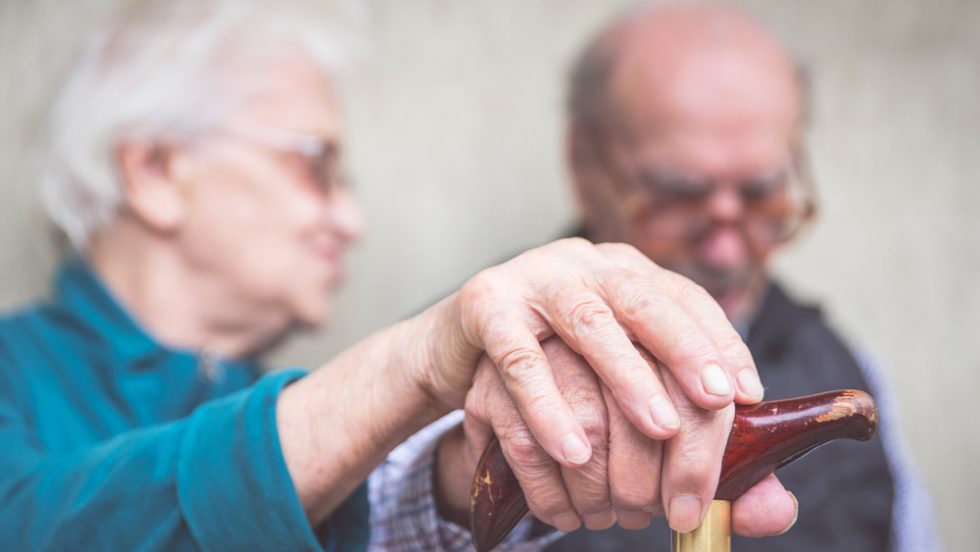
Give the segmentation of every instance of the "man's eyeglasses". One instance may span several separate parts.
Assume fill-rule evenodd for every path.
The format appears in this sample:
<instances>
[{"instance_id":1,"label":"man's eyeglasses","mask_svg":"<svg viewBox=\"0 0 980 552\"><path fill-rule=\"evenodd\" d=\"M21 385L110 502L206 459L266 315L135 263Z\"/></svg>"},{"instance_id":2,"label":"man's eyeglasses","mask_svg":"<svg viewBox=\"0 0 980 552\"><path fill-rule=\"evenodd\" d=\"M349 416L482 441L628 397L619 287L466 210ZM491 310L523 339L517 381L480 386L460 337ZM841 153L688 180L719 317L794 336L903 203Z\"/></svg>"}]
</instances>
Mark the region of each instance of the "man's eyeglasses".
<instances>
[{"instance_id":1,"label":"man's eyeglasses","mask_svg":"<svg viewBox=\"0 0 980 552\"><path fill-rule=\"evenodd\" d=\"M721 186L731 186L741 202L742 214L738 220L751 239L761 243L777 243L790 239L815 212L815 199L810 181L800 169L803 160L801 155L787 155L786 160L775 168L737 182L717 182L701 178L664 166L653 167L636 171L617 170L611 162L604 160L600 163L625 207L627 216L643 223L643 230L663 239L674 240L692 240L702 236L712 225L707 203Z\"/></svg>"}]
</instances>

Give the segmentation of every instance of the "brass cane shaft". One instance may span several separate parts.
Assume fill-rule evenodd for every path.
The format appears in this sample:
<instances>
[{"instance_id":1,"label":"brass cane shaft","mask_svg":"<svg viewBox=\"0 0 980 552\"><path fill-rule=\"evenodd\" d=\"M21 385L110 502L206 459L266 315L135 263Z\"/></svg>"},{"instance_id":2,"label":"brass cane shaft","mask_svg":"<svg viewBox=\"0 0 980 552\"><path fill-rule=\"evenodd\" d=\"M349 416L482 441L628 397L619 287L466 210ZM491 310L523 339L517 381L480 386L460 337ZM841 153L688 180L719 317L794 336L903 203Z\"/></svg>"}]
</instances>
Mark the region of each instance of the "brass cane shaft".
<instances>
[{"instance_id":1,"label":"brass cane shaft","mask_svg":"<svg viewBox=\"0 0 980 552\"><path fill-rule=\"evenodd\" d=\"M713 500L700 526L690 533L680 533L672 530L672 552L731 552L731 502L726 500Z\"/></svg>"}]
</instances>

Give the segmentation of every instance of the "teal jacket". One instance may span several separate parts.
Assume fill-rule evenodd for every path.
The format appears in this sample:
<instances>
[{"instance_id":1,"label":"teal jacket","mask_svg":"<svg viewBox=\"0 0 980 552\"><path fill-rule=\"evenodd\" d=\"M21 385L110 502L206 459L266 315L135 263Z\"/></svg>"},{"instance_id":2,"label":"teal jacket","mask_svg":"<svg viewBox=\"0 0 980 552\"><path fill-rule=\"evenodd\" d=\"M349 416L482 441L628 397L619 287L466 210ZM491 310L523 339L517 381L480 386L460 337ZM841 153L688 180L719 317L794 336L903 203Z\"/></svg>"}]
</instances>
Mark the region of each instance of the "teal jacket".
<instances>
[{"instance_id":1,"label":"teal jacket","mask_svg":"<svg viewBox=\"0 0 980 552\"><path fill-rule=\"evenodd\" d=\"M254 361L229 362L203 357L198 352L170 350L156 342L130 318L84 262L76 258L65 262L57 277L53 298L0 320L0 547L7 550L357 550L367 548L369 508L364 484L320 528L310 528L287 471L279 443L275 419L275 404L280 389L306 374L302 371L279 372L262 377Z\"/></svg>"}]
</instances>

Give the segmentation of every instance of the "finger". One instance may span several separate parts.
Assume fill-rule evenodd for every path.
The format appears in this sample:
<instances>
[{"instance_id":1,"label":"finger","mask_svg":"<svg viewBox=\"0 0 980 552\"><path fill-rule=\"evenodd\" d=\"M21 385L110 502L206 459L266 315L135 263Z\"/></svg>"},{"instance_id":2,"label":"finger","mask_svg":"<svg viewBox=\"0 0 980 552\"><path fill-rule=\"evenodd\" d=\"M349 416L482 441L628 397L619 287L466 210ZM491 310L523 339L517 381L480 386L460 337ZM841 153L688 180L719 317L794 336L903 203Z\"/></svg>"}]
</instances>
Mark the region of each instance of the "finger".
<instances>
[{"instance_id":1,"label":"finger","mask_svg":"<svg viewBox=\"0 0 980 552\"><path fill-rule=\"evenodd\" d=\"M540 313L567 344L584 357L615 394L616 399L632 422L652 438L665 439L672 437L679 426L679 419L664 388L628 337L613 312L600 296L580 286L565 286L552 290Z\"/></svg>"},{"instance_id":2,"label":"finger","mask_svg":"<svg viewBox=\"0 0 980 552\"><path fill-rule=\"evenodd\" d=\"M680 305L686 309L713 341L724 358L722 367L727 370L736 383L736 402L743 404L751 404L761 401L764 393L754 362L747 347L717 302L700 286L682 276L660 268L634 247L626 244L601 244L596 247L605 256L624 266L629 266L638 271L648 273L655 278L662 278L666 284L670 285Z\"/></svg>"},{"instance_id":3,"label":"finger","mask_svg":"<svg viewBox=\"0 0 980 552\"><path fill-rule=\"evenodd\" d=\"M490 379L490 373L493 378L497 378L492 362L484 356L485 360L480 362L489 364L488 368L478 368L475 375L471 392L467 394L464 410L465 414L463 427L466 438L467 450L470 457L479 459L494 437L494 433L489 413L490 409L489 405L499 400L494 392L489 392L487 384L493 385Z\"/></svg>"},{"instance_id":4,"label":"finger","mask_svg":"<svg viewBox=\"0 0 980 552\"><path fill-rule=\"evenodd\" d=\"M589 437L593 453L589 462L582 466L574 468L561 467L561 473L565 488L573 506L588 530L602 530L614 524L616 519L611 506L607 470L608 438L606 409L596 376L586 361L558 338L552 338L541 345L555 371L555 377L560 391Z\"/></svg>"},{"instance_id":5,"label":"finger","mask_svg":"<svg viewBox=\"0 0 980 552\"><path fill-rule=\"evenodd\" d=\"M736 384L735 401L740 404L753 404L763 400L764 390L751 354L740 334L736 331L720 306L704 288L682 276L663 270L665 284L672 287L676 302L684 308L712 340L723 358L722 366Z\"/></svg>"},{"instance_id":6,"label":"finger","mask_svg":"<svg viewBox=\"0 0 980 552\"><path fill-rule=\"evenodd\" d=\"M533 436L553 459L569 467L585 464L591 456L591 449L585 432L560 394L554 380L552 369L536 338L528 328L520 316L510 315L505 310L483 324L481 337L487 354L493 361L501 378L520 414Z\"/></svg>"},{"instance_id":7,"label":"finger","mask_svg":"<svg viewBox=\"0 0 980 552\"><path fill-rule=\"evenodd\" d=\"M680 532L690 532L699 525L715 493L719 478L723 454L734 417L734 404L722 410L704 410L690 403L682 395L670 373L663 372L664 380L685 422L676 436L664 444L663 474L661 483L663 500L670 528Z\"/></svg>"},{"instance_id":8,"label":"finger","mask_svg":"<svg viewBox=\"0 0 980 552\"><path fill-rule=\"evenodd\" d=\"M662 443L647 437L636 430L616 404L608 387L602 385L602 392L606 403L609 428L608 474L610 491L610 499L619 525L626 529L637 530L646 527L654 517L663 513L660 498L660 481L662 450Z\"/></svg>"},{"instance_id":9,"label":"finger","mask_svg":"<svg viewBox=\"0 0 980 552\"><path fill-rule=\"evenodd\" d=\"M798 514L798 504L794 495L786 490L775 475L770 474L733 502L732 509L732 526L735 533L743 536L754 537L771 536L785 533L795 524Z\"/></svg>"},{"instance_id":10,"label":"finger","mask_svg":"<svg viewBox=\"0 0 980 552\"><path fill-rule=\"evenodd\" d=\"M468 394L466 407L467 415L464 421L464 431L476 441L482 441L486 433L486 426L491 427L499 441L504 455L523 491L530 510L538 519L563 531L572 532L580 526L580 520L567 494L559 470L559 466L538 443L522 419L518 409L506 392L496 370L478 370L474 382L474 389L483 392Z\"/></svg>"},{"instance_id":11,"label":"finger","mask_svg":"<svg viewBox=\"0 0 980 552\"><path fill-rule=\"evenodd\" d=\"M731 377L722 367L724 358L709 335L704 331L696 320L662 288L654 284L655 280L633 276L626 276L618 278L609 278L603 283L607 301L617 314L619 322L635 334L637 340L663 363L679 383L685 395L698 406L709 409L720 409L731 403L735 395ZM619 390L612 383L607 382L619 397Z\"/></svg>"},{"instance_id":12,"label":"finger","mask_svg":"<svg viewBox=\"0 0 980 552\"><path fill-rule=\"evenodd\" d=\"M744 343L719 305L704 288L678 274L661 268L631 245L620 243L611 243L596 246L600 253L620 265L648 275L650 281L656 281L674 296L675 300L701 327L718 349L724 361L721 365L736 383L736 400L743 404L751 404L762 400L763 391L752 357ZM708 408L712 406L698 402L702 406Z\"/></svg>"}]
</instances>

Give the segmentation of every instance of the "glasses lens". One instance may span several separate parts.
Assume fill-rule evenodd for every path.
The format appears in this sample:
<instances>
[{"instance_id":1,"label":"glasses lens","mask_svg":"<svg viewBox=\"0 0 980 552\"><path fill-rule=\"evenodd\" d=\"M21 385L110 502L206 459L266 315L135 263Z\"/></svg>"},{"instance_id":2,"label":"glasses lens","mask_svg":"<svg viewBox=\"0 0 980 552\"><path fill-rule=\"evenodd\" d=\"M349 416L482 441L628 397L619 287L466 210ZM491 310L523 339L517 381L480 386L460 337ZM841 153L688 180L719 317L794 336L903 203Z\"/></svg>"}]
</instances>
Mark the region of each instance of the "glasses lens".
<instances>
[{"instance_id":1,"label":"glasses lens","mask_svg":"<svg viewBox=\"0 0 980 552\"><path fill-rule=\"evenodd\" d=\"M642 221L648 232L661 238L683 240L696 239L712 226L708 201L721 185L710 181L682 176L676 172L664 170L644 172L636 181L626 204L635 207L629 211ZM812 212L812 195L807 184L800 179L794 163L790 159L780 168L742 182L736 185L742 211L741 221L751 239L760 243L775 243L788 239L799 229Z\"/></svg>"},{"instance_id":2,"label":"glasses lens","mask_svg":"<svg viewBox=\"0 0 980 552\"><path fill-rule=\"evenodd\" d=\"M328 194L333 191L334 184L333 169L333 161L325 150L324 152L311 158L310 163L311 178L315 183L319 191L325 194Z\"/></svg>"}]
</instances>

